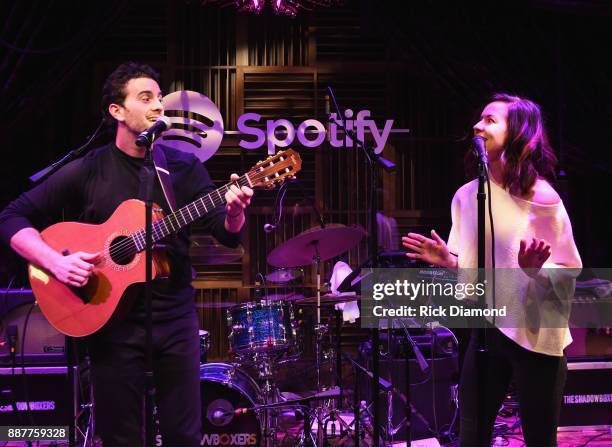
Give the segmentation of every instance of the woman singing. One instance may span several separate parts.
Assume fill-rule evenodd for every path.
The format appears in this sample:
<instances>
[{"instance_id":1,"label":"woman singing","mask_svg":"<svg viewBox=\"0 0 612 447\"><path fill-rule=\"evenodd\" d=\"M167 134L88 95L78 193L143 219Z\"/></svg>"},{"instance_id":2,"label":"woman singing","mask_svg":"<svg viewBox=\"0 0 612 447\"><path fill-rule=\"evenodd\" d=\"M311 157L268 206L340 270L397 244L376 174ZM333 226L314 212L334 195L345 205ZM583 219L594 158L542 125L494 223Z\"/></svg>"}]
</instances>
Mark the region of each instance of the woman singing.
<instances>
[{"instance_id":1,"label":"woman singing","mask_svg":"<svg viewBox=\"0 0 612 447\"><path fill-rule=\"evenodd\" d=\"M486 268L495 266L497 277L506 276L506 281L498 279L495 288L495 307L507 306L508 317L486 331L487 360L480 376L476 372L474 335L467 350L460 381L460 446L465 447L488 446L496 416L511 380L516 383L523 434L528 447L556 446L556 433L563 389L566 376L566 361L563 350L572 341L566 322L560 317L561 324L545 324L551 313L568 316L577 273L581 267L581 260L573 239L571 224L562 201L551 185L555 176L556 158L548 142L539 106L530 100L506 94L496 94L488 102L473 129L475 136L483 137L489 162L490 196L493 217L495 264L491 256L492 240L488 215L486 219ZM401 241L410 250L407 257L454 269L478 268L477 237L477 180L473 180L457 190L451 204L452 226L447 244L433 229L430 238L410 232ZM478 388L484 395L484 419L477 423ZM466 159L467 172L474 178L476 163L470 151Z\"/></svg>"}]
</instances>

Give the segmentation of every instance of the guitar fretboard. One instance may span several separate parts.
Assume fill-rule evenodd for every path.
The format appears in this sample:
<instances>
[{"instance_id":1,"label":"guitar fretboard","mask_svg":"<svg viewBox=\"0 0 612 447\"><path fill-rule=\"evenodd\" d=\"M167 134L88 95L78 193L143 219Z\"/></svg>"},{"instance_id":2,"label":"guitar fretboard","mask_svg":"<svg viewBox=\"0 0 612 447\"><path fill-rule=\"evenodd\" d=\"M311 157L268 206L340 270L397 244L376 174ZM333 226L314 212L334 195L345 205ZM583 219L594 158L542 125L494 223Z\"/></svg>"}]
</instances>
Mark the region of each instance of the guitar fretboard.
<instances>
[{"instance_id":1,"label":"guitar fretboard","mask_svg":"<svg viewBox=\"0 0 612 447\"><path fill-rule=\"evenodd\" d=\"M204 196L196 200L168 215L163 219L153 223L152 230L152 235L154 243L159 241L171 234L175 233L185 226L200 218L216 207L225 204L225 195L232 185L245 186L250 186L249 177L245 174L234 183L227 184ZM136 252L143 251L146 245L145 238L145 229L141 229L130 236Z\"/></svg>"}]
</instances>

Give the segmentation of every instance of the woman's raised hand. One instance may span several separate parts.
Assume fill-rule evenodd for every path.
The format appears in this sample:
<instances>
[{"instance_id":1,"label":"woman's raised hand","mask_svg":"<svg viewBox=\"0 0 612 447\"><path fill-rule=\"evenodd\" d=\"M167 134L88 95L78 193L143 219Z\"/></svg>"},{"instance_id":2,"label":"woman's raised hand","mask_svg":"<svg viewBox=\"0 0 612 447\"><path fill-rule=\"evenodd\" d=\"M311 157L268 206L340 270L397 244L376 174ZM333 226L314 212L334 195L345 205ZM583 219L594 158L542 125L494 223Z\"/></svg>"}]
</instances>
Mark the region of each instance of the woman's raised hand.
<instances>
[{"instance_id":1,"label":"woman's raised hand","mask_svg":"<svg viewBox=\"0 0 612 447\"><path fill-rule=\"evenodd\" d=\"M416 233L409 233L401 239L403 246L413 251L406 253L406 256L412 259L418 259L430 264L440 265L444 267L453 268L457 267L457 258L451 254L446 244L434 230L431 230L431 239L420 234Z\"/></svg>"}]
</instances>

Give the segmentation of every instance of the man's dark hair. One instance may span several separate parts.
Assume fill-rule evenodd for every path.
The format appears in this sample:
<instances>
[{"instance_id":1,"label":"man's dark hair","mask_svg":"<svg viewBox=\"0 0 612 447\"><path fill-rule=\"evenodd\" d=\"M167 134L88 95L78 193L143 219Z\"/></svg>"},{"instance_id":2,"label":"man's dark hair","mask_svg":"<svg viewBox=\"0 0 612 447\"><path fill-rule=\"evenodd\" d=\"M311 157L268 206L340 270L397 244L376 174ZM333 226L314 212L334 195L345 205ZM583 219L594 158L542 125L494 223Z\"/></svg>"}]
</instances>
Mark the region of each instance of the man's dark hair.
<instances>
[{"instance_id":1,"label":"man's dark hair","mask_svg":"<svg viewBox=\"0 0 612 447\"><path fill-rule=\"evenodd\" d=\"M109 105L114 103L123 105L126 96L125 87L131 79L140 78L149 78L155 80L158 84L160 81L159 73L149 65L145 64L141 64L134 62L127 62L120 65L109 75L105 81L102 92L102 98L101 103L103 116L106 124L112 124L115 122L108 110Z\"/></svg>"}]
</instances>

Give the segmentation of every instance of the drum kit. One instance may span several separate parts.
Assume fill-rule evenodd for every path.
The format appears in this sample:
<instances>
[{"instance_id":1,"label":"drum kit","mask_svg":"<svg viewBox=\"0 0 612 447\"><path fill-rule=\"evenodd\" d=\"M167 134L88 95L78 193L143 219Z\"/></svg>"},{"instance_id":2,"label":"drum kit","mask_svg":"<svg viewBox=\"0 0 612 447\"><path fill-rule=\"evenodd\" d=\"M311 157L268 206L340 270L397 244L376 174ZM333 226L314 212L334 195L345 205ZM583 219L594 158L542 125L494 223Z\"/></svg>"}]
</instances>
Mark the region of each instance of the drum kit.
<instances>
[{"instance_id":1,"label":"drum kit","mask_svg":"<svg viewBox=\"0 0 612 447\"><path fill-rule=\"evenodd\" d=\"M323 446L328 438L319 431L317 436L313 436L311 420L323 429L326 419L337 420L338 411L336 403L340 401L339 375L339 347L341 319L337 319L337 347L325 350L324 339L329 332L329 326L321 322L322 307L333 309L336 304L357 300L356 296L347 297L321 293L321 263L339 256L356 246L366 233L361 226L331 225L306 231L283 243L270 252L267 258L268 263L277 269L265 276L265 282L288 288L304 275L303 267L311 265L316 269L316 295L309 298L294 292L276 295L268 294L260 300L231 306L226 309L230 350L234 363L206 363L206 354L210 345L208 332L200 331L202 365L200 371L202 391L203 446L214 445L294 445ZM316 323L314 327L314 349L316 376L316 392L305 397L283 393L278 388L276 375L279 365L296 361L301 357L303 335L294 314L294 309L300 306L316 310ZM281 435L280 422L290 412L295 423L304 422L290 444ZM334 384L324 382L321 375L324 359L328 359L332 378L336 377ZM311 408L310 402L322 402Z\"/></svg>"}]
</instances>

